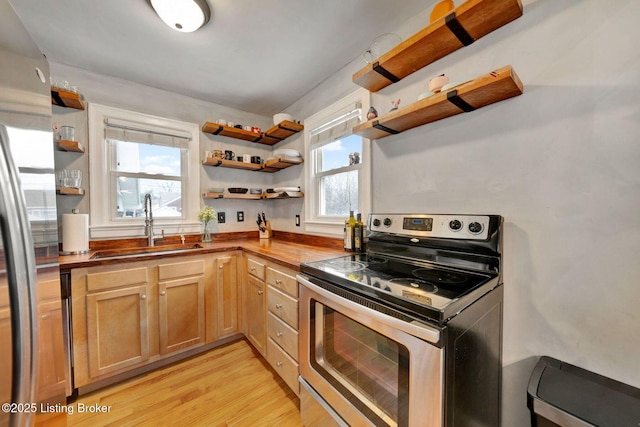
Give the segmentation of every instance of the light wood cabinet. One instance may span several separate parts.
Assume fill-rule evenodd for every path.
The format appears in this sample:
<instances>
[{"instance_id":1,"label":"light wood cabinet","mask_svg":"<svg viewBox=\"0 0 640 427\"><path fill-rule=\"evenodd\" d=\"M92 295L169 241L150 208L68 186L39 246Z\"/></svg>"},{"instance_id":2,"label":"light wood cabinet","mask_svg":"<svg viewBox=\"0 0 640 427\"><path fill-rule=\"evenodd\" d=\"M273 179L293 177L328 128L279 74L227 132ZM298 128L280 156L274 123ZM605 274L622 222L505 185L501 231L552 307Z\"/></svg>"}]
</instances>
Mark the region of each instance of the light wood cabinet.
<instances>
[{"instance_id":1,"label":"light wood cabinet","mask_svg":"<svg viewBox=\"0 0 640 427\"><path fill-rule=\"evenodd\" d=\"M298 375L299 371L298 358L298 287L294 271L272 263L267 263L265 275L267 298L267 360L284 381L295 393L299 395Z\"/></svg>"},{"instance_id":2,"label":"light wood cabinet","mask_svg":"<svg viewBox=\"0 0 640 427\"><path fill-rule=\"evenodd\" d=\"M218 333L217 338L222 338L239 332L238 321L238 305L239 301L237 265L237 256L234 254L227 256L221 256L215 259L216 289L217 327Z\"/></svg>"},{"instance_id":3,"label":"light wood cabinet","mask_svg":"<svg viewBox=\"0 0 640 427\"><path fill-rule=\"evenodd\" d=\"M90 377L97 377L143 363L149 359L149 329L148 296L149 290L147 284L91 293L86 296L86 314L87 352Z\"/></svg>"},{"instance_id":4,"label":"light wood cabinet","mask_svg":"<svg viewBox=\"0 0 640 427\"><path fill-rule=\"evenodd\" d=\"M232 339L239 334L239 306L241 302L238 279L238 256L235 251L211 254L166 258L148 261L133 261L128 263L75 269L71 271L72 322L74 367L74 386L80 388L112 378L119 378L148 369L148 365L158 366L215 346L221 339Z\"/></svg>"},{"instance_id":5,"label":"light wood cabinet","mask_svg":"<svg viewBox=\"0 0 640 427\"><path fill-rule=\"evenodd\" d=\"M204 259L186 262L158 265L158 287L159 295L158 299L159 315L159 336L160 354L164 355L205 344L205 264Z\"/></svg>"},{"instance_id":6,"label":"light wood cabinet","mask_svg":"<svg viewBox=\"0 0 640 427\"><path fill-rule=\"evenodd\" d=\"M262 355L266 355L266 306L265 283L253 276L249 276L247 284L246 308L245 314L247 323L246 334L247 338Z\"/></svg>"}]
</instances>

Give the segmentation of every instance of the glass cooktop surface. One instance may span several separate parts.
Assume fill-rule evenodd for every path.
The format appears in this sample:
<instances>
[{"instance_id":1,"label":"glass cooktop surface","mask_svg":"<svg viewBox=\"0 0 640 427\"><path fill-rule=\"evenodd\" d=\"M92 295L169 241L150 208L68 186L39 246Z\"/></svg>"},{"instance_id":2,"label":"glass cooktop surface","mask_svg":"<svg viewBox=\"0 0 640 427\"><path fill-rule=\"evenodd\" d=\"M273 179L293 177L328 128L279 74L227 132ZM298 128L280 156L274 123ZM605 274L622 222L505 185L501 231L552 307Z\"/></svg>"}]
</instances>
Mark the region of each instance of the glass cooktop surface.
<instances>
[{"instance_id":1,"label":"glass cooktop surface","mask_svg":"<svg viewBox=\"0 0 640 427\"><path fill-rule=\"evenodd\" d=\"M306 263L301 266L301 272L367 295L378 300L389 301L397 301L406 308L414 307L420 313L425 309L443 311L453 302L472 292L495 276L428 263L366 254L354 254L348 256Z\"/></svg>"}]
</instances>

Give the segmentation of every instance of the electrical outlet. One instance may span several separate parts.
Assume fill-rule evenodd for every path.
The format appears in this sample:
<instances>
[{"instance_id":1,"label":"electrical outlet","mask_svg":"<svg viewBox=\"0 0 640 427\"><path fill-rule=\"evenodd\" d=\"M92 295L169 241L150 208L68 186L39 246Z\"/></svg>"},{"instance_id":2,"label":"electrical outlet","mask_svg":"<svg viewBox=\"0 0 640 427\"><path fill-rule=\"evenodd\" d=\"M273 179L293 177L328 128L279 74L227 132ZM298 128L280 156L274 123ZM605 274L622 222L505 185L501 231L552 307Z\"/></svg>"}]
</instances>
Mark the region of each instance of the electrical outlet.
<instances>
[{"instance_id":1,"label":"electrical outlet","mask_svg":"<svg viewBox=\"0 0 640 427\"><path fill-rule=\"evenodd\" d=\"M299 215L295 215L295 224L298 228L300 225L300 215L298 214Z\"/></svg>"},{"instance_id":2,"label":"electrical outlet","mask_svg":"<svg viewBox=\"0 0 640 427\"><path fill-rule=\"evenodd\" d=\"M243 222L244 220L244 212L242 211L237 211L237 221L239 222Z\"/></svg>"},{"instance_id":3,"label":"electrical outlet","mask_svg":"<svg viewBox=\"0 0 640 427\"><path fill-rule=\"evenodd\" d=\"M218 223L225 223L225 212L218 212L217 215Z\"/></svg>"}]
</instances>

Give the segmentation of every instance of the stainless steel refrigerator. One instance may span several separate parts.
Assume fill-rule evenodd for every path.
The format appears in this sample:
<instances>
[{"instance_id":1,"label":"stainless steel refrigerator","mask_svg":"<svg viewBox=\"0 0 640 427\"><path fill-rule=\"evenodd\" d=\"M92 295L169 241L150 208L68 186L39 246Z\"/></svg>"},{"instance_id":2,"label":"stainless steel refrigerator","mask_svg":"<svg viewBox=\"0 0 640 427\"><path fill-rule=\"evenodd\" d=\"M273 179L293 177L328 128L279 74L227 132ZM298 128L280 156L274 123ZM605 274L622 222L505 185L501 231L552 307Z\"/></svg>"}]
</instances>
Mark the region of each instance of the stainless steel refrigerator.
<instances>
[{"instance_id":1,"label":"stainless steel refrigerator","mask_svg":"<svg viewBox=\"0 0 640 427\"><path fill-rule=\"evenodd\" d=\"M63 334L63 317L58 260L58 237L49 71L48 63L25 29L8 0L0 0L0 231L2 238L0 245L0 405L0 426L30 426L34 420L34 410L39 410L42 404L64 403L66 394L65 340Z\"/></svg>"}]
</instances>

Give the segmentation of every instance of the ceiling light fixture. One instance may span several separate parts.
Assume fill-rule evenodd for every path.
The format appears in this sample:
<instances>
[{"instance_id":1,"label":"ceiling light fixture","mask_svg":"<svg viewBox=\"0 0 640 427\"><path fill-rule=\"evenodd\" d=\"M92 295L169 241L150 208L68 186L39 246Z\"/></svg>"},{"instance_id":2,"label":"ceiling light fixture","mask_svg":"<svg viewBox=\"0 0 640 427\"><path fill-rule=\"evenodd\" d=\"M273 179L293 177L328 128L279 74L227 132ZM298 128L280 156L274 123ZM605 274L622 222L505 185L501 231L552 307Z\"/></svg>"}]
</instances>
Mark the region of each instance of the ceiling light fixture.
<instances>
[{"instance_id":1,"label":"ceiling light fixture","mask_svg":"<svg viewBox=\"0 0 640 427\"><path fill-rule=\"evenodd\" d=\"M175 30L183 32L193 32L200 28L209 21L211 13L206 0L148 0L155 11L158 15L167 25Z\"/></svg>"}]
</instances>

